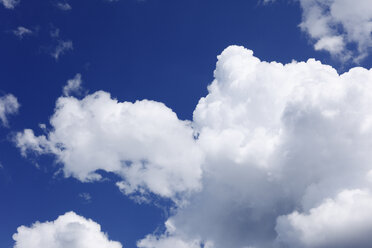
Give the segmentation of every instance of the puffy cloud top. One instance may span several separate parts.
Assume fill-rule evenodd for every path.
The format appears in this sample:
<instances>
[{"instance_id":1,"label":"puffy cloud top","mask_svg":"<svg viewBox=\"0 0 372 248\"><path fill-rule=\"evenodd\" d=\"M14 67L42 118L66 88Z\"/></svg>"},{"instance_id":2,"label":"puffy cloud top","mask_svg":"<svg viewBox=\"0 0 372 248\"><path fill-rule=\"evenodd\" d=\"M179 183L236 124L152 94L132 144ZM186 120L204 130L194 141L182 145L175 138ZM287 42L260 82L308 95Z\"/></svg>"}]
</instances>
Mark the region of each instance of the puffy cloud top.
<instances>
[{"instance_id":1,"label":"puffy cloud top","mask_svg":"<svg viewBox=\"0 0 372 248\"><path fill-rule=\"evenodd\" d=\"M102 170L115 173L124 179L118 185L126 194L151 192L166 197L175 198L177 194L200 189L202 153L195 142L190 122L179 120L174 112L161 103L144 100L133 103L127 102L120 102L111 98L108 93L99 91L80 100L73 97L62 97L58 99L55 113L50 122L54 130L47 135L35 136L32 130L26 130L16 136L17 144L24 153L29 149L41 153L51 153L56 155L59 162L64 165L63 169L66 176L72 176L82 181L98 180L102 177L95 171Z\"/></svg>"},{"instance_id":2,"label":"puffy cloud top","mask_svg":"<svg viewBox=\"0 0 372 248\"><path fill-rule=\"evenodd\" d=\"M116 173L124 179L119 185L125 194L150 192L174 199L182 195L187 203L178 206L166 223L166 232L160 235L149 235L137 243L140 248L195 247L222 248L229 247L252 247L261 248L276 247L339 247L342 242L350 247L369 248L372 214L369 210L371 202L372 120L372 71L357 67L339 76L336 70L313 59L303 62L293 62L285 65L275 62L264 62L254 56L252 51L236 46L230 46L218 58L214 80L208 88L209 94L200 100L195 110L192 122L179 120L174 112L161 103L146 100L133 103L115 101L106 92L97 92L80 100L72 97L58 98L56 110L50 121L52 128L48 135L35 136L31 129L17 134L17 145L25 155L29 149L41 154L54 153L62 165L66 176L73 176L83 181L99 179L96 171L100 169Z\"/></svg>"},{"instance_id":3,"label":"puffy cloud top","mask_svg":"<svg viewBox=\"0 0 372 248\"><path fill-rule=\"evenodd\" d=\"M15 243L14 248L38 248L42 247L55 248L62 248L66 247L71 248L122 248L122 245L118 242L109 240L106 234L101 231L100 225L90 219L87 219L78 215L73 212L69 212L60 216L55 221L39 223L41 222L34 223L31 227L22 226L18 227L17 232L12 236L16 243Z\"/></svg>"}]
</instances>

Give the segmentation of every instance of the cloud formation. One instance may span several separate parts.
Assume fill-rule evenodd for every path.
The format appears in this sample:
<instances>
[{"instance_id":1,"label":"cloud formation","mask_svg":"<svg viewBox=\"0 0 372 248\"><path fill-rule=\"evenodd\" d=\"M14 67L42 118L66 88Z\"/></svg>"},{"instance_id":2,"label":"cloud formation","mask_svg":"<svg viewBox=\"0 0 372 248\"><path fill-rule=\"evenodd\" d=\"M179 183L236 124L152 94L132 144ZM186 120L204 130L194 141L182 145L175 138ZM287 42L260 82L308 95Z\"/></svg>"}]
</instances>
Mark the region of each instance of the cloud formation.
<instances>
[{"instance_id":1,"label":"cloud formation","mask_svg":"<svg viewBox=\"0 0 372 248\"><path fill-rule=\"evenodd\" d=\"M28 129L17 134L16 143L25 156L29 150L39 154L54 154L63 167L66 176L72 176L82 181L92 181L100 178L97 169L116 173L124 180L118 184L125 194L139 193L144 195L148 192L173 199L179 204L165 224L167 230L162 234L151 234L138 242L140 248L197 247L219 248L232 247L254 247L258 248L281 247L293 248L340 247L341 241L349 247L368 248L372 223L371 198L370 194L372 179L371 155L372 139L372 71L357 67L341 75L334 69L313 59L303 62L294 62L285 65L275 62L264 62L254 56L253 52L242 47L230 46L218 58L214 80L208 88L208 96L201 98L195 109L192 122L179 120L174 112L161 103L145 100L133 103L116 101L107 93L100 91L81 99L70 97L58 98L56 110L50 121L52 128L47 135L36 136L33 131ZM335 219L335 212L341 219Z\"/></svg>"},{"instance_id":2,"label":"cloud formation","mask_svg":"<svg viewBox=\"0 0 372 248\"><path fill-rule=\"evenodd\" d=\"M33 31L29 29L22 26L18 26L20 27L17 27L17 29L13 30L13 34L19 38L19 39L23 39L23 37L29 35L33 34Z\"/></svg>"},{"instance_id":3,"label":"cloud formation","mask_svg":"<svg viewBox=\"0 0 372 248\"><path fill-rule=\"evenodd\" d=\"M15 96L11 94L8 94L1 97L0 98L0 120L4 126L8 126L8 116L11 115L15 114L17 113L20 106L20 105L16 97Z\"/></svg>"},{"instance_id":4,"label":"cloud formation","mask_svg":"<svg viewBox=\"0 0 372 248\"><path fill-rule=\"evenodd\" d=\"M34 223L31 227L21 226L17 228L17 232L13 236L15 243L14 248L29 248L52 247L86 248L122 248L122 245L118 242L109 240L107 235L101 231L101 226L92 220L91 219L87 219L72 212L69 212L60 216L55 220L50 222L49 221L41 223L39 222Z\"/></svg>"},{"instance_id":5,"label":"cloud formation","mask_svg":"<svg viewBox=\"0 0 372 248\"><path fill-rule=\"evenodd\" d=\"M20 0L0 0L0 3L3 4L4 7L8 9L14 9L20 2Z\"/></svg>"},{"instance_id":6,"label":"cloud formation","mask_svg":"<svg viewBox=\"0 0 372 248\"><path fill-rule=\"evenodd\" d=\"M372 46L372 6L370 0L357 0L353 1L345 0L329 0L325 1L317 0L299 0L301 6L303 11L301 29L308 34L315 41L314 48L317 50L324 50L337 57L343 60L353 59L356 62L366 57ZM355 50L349 48L355 46Z\"/></svg>"},{"instance_id":7,"label":"cloud formation","mask_svg":"<svg viewBox=\"0 0 372 248\"><path fill-rule=\"evenodd\" d=\"M73 44L71 40L58 40L58 42L54 50L51 54L51 56L55 58L57 61L59 58L59 57L68 51L74 50L73 49Z\"/></svg>"},{"instance_id":8,"label":"cloud formation","mask_svg":"<svg viewBox=\"0 0 372 248\"><path fill-rule=\"evenodd\" d=\"M309 210L309 213L300 213L296 211L287 216L283 216L278 219L277 231L279 235L278 242L282 239L293 247L319 247L327 248L369 247L372 241L371 233L372 229L372 194L367 190L344 190L337 195L335 199L326 199L323 203L316 207Z\"/></svg>"},{"instance_id":9,"label":"cloud formation","mask_svg":"<svg viewBox=\"0 0 372 248\"><path fill-rule=\"evenodd\" d=\"M74 78L67 81L67 86L66 84L63 88L63 92L64 96L69 96L74 93L80 93L80 92L82 89L81 83L82 84L81 74L77 73Z\"/></svg>"},{"instance_id":10,"label":"cloud formation","mask_svg":"<svg viewBox=\"0 0 372 248\"><path fill-rule=\"evenodd\" d=\"M90 181L99 180L101 177L97 170L102 170L115 173L124 179L116 184L126 194L151 192L161 196L174 198L181 193L200 189L201 167L202 155L195 142L190 122L179 120L174 112L161 103L145 100L133 103L127 102L119 102L111 97L107 92L99 91L80 100L73 97L60 97L57 102L56 111L50 121L53 131L46 136L35 136L32 130L27 129L22 133L18 133L16 139L17 145L25 155L27 150L31 150L40 154L50 153L55 155L62 165L65 176L72 176L82 181Z\"/></svg>"},{"instance_id":11,"label":"cloud formation","mask_svg":"<svg viewBox=\"0 0 372 248\"><path fill-rule=\"evenodd\" d=\"M56 6L61 10L66 11L71 10L72 8L70 4L66 2L58 2Z\"/></svg>"}]
</instances>

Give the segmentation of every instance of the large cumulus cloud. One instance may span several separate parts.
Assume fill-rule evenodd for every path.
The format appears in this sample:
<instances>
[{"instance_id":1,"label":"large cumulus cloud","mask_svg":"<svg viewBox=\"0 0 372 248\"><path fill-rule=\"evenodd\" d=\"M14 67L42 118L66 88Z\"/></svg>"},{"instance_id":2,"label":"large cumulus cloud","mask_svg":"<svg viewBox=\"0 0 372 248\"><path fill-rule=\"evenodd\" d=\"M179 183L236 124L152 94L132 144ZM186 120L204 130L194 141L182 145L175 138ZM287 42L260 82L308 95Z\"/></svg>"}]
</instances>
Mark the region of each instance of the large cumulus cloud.
<instances>
[{"instance_id":1,"label":"large cumulus cloud","mask_svg":"<svg viewBox=\"0 0 372 248\"><path fill-rule=\"evenodd\" d=\"M49 221L41 223L36 221L31 227L22 226L18 227L17 232L12 236L16 243L15 243L14 248L38 248L42 247L55 248L69 247L70 248L122 248L122 245L118 242L109 240L106 234L101 231L100 225L90 219L87 219L78 215L73 212L69 212L60 216L56 220L49 222Z\"/></svg>"},{"instance_id":2,"label":"large cumulus cloud","mask_svg":"<svg viewBox=\"0 0 372 248\"><path fill-rule=\"evenodd\" d=\"M293 62L285 65L275 62L264 62L254 56L253 52L242 47L233 46L228 48L219 56L214 80L208 89L208 95L200 100L195 110L192 122L182 121L169 109L159 102L143 101L132 103L119 103L104 92L97 92L80 100L72 97L62 97L58 100L56 111L51 119L52 130L45 136L35 136L31 129L17 134L17 144L25 155L29 151L55 154L63 167L66 176L73 176L83 181L98 179L97 169L118 173L124 180L119 184L124 192L150 192L174 199L176 195L186 200L179 204L166 223L166 231L161 234L151 234L138 242L140 248L195 247L221 248L230 247L331 247L343 243L353 247L368 247L372 216L372 211L364 211L370 207L372 144L372 70L354 68L340 76L334 68L311 59L306 62ZM332 212L338 212L343 221L323 221L336 218ZM321 234L323 238L315 243L314 238ZM347 229L355 230L345 235Z\"/></svg>"}]
</instances>

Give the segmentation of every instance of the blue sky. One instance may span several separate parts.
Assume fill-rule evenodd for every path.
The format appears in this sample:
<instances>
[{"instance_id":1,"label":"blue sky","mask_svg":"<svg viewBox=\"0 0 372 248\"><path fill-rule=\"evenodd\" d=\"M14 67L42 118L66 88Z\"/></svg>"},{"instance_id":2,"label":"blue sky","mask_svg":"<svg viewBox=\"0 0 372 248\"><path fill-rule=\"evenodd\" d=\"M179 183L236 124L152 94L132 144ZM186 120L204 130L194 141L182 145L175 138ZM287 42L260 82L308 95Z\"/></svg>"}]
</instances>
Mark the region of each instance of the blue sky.
<instances>
[{"instance_id":1,"label":"blue sky","mask_svg":"<svg viewBox=\"0 0 372 248\"><path fill-rule=\"evenodd\" d=\"M250 230L257 224L252 217L268 219L272 214L251 212L245 208L230 210L238 213L244 225L240 233L231 228L232 235L223 229L208 232L208 225L229 225L237 219L227 215L222 223L207 222L197 235L192 231L196 208L202 211L216 202L216 197L206 203L212 187L220 190L215 192L224 204L241 195L245 200L235 205L270 206L270 186L250 183L230 187L266 189L256 194L268 196L258 199L252 192L238 191L225 198L226 190L221 185L230 184L217 178L211 168L230 167L229 163L247 165L267 159L268 154L257 160L249 151L261 152L259 143L250 144L246 155L227 155L221 158L217 155L230 149L211 151L204 147L214 147L215 142L234 147L231 143L238 138L216 138L222 130L208 138L204 127L222 126L229 122L230 115L224 116L225 112L212 112L221 117L222 122L212 114L203 114L202 106L196 110L200 98L213 93L215 98L230 99L224 107L240 97L233 95L223 95L207 88L213 80L245 83L251 81L242 68L241 77L236 75L240 64L250 63L251 57L246 51L227 51L219 60L220 66L214 76L218 55L231 45L238 45L254 51L254 56L263 61L276 61L284 64L314 58L342 73L354 67L372 68L370 32L355 30L342 19L359 25L370 22L372 14L366 10L365 17L357 19L353 13L339 14L336 4L343 5L340 0L329 1L334 5L320 13L330 22L323 25L322 33L312 28L309 2L316 6L317 1L290 1L279 0L265 3L251 0L187 0L126 0L110 1L100 0L60 1L22 0L11 9L4 0L0 4L0 95L14 94L20 105L17 114L9 114L9 124L0 127L0 241L1 247L16 247L12 236L21 225L29 226L33 223L51 221L70 211L99 223L110 240L119 241L125 248L135 248L137 242L152 234L164 243L147 241L138 246L145 247L165 248L175 239L181 239L183 247L196 247L192 240L197 240L207 247L222 247L217 237L222 233L235 238L225 239L225 247L272 247L272 242L282 242L290 247L330 247L338 243L332 240L318 246L309 241L293 240L284 229L286 218L295 210L310 218L309 209L317 213L324 199L332 199L336 206L343 196L362 197L369 204L369 192L362 191L369 187L356 176L347 183L327 183L340 180L352 165L361 168L356 174L367 174L369 141L353 133L355 123L334 124L344 118L368 120L368 96L357 92L355 99L366 99L348 108L342 103L350 101L347 97L332 104L343 114L355 111L356 115L343 115L329 124L301 108L304 101L297 102L293 108L308 114L290 129L283 113L283 125L279 129L286 133L295 132L286 142L286 150L312 162L298 172L294 169L282 170L293 178L321 165L327 168L341 161L320 155L323 150L336 157L351 153L350 147L356 147L361 154L344 158L349 163L340 167L334 180L327 180L336 173L330 169L319 169L319 175L308 181L302 192L295 192L290 183L285 188L288 195L276 200L284 209L275 206L277 224L266 230L264 225L255 228L263 231L258 234ZM21 154L22 143L14 137L25 129L32 129L37 137L50 134L59 127L49 124L49 120L55 113L56 102L68 80L80 73L82 89L69 97L79 101L99 90L105 91L120 102L131 102L147 99L166 104L158 107L177 114L177 121L154 124L168 138L167 128L175 128L175 141L168 146L183 146L176 153L188 158L200 152L205 161L200 163L202 174L189 184L178 187L187 172L170 169L172 175L176 174L174 184L170 184L170 193L152 187L152 182L142 181L134 192L122 193L114 183L124 180L136 186L124 172L113 171L104 166L98 170L104 179L85 183L75 170L81 163L67 162L51 149L70 137L71 133L62 133L57 143L50 140L43 152L33 149L27 141L23 145L28 151L26 157ZM309 77L294 80L305 84L316 80L327 85L335 80L321 74L330 67L315 66L307 62L304 70L299 63L294 71ZM250 121L261 115L260 106L276 98L277 88L273 94L262 94L263 101L255 98L262 90L245 92L244 86L239 91L246 93L246 98L257 99L256 107L248 110L249 121L240 121L252 132ZM269 77L261 80L279 84L291 77L288 72L283 76L270 67L256 72ZM363 230L358 234L353 234L342 244L364 246L354 240L364 240L360 233L371 228L367 219L364 223L352 223ZM188 146L191 141L182 142L184 131L197 133L203 137L196 144L198 152L184 152L194 149L194 145ZM233 181L251 182L256 172L247 170L231 175ZM372 82L368 72L349 76L351 83ZM334 187L334 191L313 193L322 196L310 204L314 197L307 195L313 189L311 185L321 188ZM168 218L173 218L176 225L186 227L174 235L164 224ZM333 116L327 100L318 101L306 109L326 109ZM350 137L351 145L337 147L342 141L332 140L335 135ZM142 159L150 164L152 156L157 157L157 151L145 151ZM312 131L325 138L324 147L309 135ZM146 126L134 119L135 127L152 129L153 118ZM56 50L64 41L69 48L57 55ZM133 195L146 197L146 202L140 203L133 199ZM235 59L241 52L242 60L228 62L230 54ZM150 149L154 146L141 143L137 149ZM308 164L295 159L281 163ZM271 121L265 119L268 124L259 124L272 131ZM59 4L69 4L71 9L62 10ZM359 6L372 5L361 0L355 4ZM324 132L338 126L339 133ZM29 31L17 35L20 26ZM191 207L184 207L179 201L188 201ZM77 151L67 146L60 152ZM286 238L278 241L275 231ZM121 143L114 143L119 145L118 154L128 154L120 149ZM319 92L333 92L333 89L323 88ZM365 137L369 137L369 127L366 123ZM116 134L121 137L136 140L132 136ZM39 127L40 122L48 125L45 130ZM263 238L242 239L255 235ZM283 149L278 149L276 154L284 154ZM359 208L351 204L351 212ZM241 126L233 124L228 130ZM175 165L189 162L177 161ZM183 120L194 122L186 125ZM131 119L127 117L117 123ZM340 45L340 38L346 44ZM216 168L216 175L222 171ZM255 139L248 135L245 139Z\"/></svg>"}]
</instances>

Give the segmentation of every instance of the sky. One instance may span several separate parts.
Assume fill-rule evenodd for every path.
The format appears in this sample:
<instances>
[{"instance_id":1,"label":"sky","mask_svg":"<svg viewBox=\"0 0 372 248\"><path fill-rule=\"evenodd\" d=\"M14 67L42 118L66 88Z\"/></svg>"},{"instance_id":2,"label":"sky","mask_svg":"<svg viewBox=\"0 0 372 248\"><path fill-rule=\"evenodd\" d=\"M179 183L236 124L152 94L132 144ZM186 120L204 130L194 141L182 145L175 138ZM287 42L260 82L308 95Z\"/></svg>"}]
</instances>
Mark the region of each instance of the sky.
<instances>
[{"instance_id":1,"label":"sky","mask_svg":"<svg viewBox=\"0 0 372 248\"><path fill-rule=\"evenodd\" d=\"M8 248L89 248L327 248L370 247L372 226L372 69L372 3L368 0L184 0L0 0L0 246Z\"/></svg>"}]
</instances>

